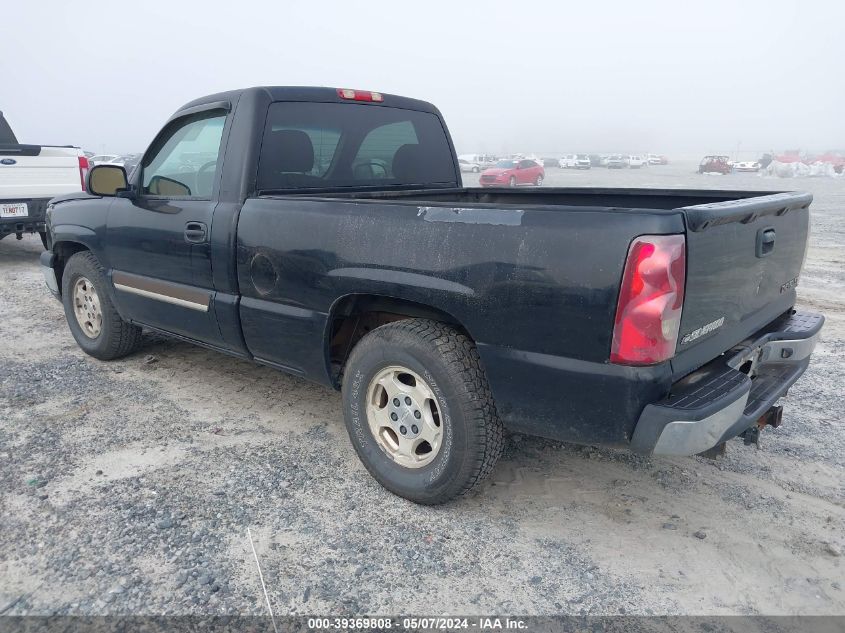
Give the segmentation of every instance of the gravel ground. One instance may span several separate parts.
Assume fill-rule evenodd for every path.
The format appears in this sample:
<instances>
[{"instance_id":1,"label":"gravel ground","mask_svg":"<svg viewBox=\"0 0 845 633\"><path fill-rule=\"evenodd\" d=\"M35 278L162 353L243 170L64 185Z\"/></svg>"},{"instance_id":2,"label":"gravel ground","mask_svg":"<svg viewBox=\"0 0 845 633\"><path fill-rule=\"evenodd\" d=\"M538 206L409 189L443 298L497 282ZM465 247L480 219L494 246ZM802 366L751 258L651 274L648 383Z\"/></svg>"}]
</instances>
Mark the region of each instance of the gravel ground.
<instances>
[{"instance_id":1,"label":"gravel ground","mask_svg":"<svg viewBox=\"0 0 845 633\"><path fill-rule=\"evenodd\" d=\"M39 239L0 241L0 469L0 614L264 614L266 608L252 550L254 544L274 611L280 614L438 613L599 614L845 614L842 552L845 547L845 429L842 424L843 354L845 347L845 236L841 218L845 203L845 180L774 180L751 175L697 176L689 164L634 170L548 171L547 185L805 189L814 192L812 246L799 290L800 305L827 313L826 331L810 369L785 400L785 425L764 433L760 451L732 442L724 459L649 459L626 453L513 436L490 480L468 496L440 508L417 507L382 490L359 463L345 435L338 394L299 379L189 345L149 336L143 350L119 362L102 363L82 354L69 334L60 305L48 295L37 267Z\"/></svg>"}]
</instances>

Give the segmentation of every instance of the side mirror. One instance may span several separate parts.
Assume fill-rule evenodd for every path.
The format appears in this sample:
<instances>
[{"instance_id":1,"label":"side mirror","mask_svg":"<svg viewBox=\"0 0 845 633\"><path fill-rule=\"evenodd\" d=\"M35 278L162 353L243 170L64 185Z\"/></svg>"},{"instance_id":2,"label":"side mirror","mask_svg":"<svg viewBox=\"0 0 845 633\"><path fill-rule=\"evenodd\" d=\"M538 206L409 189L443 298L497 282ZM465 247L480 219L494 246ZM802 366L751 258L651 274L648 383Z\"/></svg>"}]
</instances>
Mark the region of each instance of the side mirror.
<instances>
[{"instance_id":1,"label":"side mirror","mask_svg":"<svg viewBox=\"0 0 845 633\"><path fill-rule=\"evenodd\" d=\"M191 196L191 189L183 183L177 180L162 176L153 176L147 188L150 194L168 196Z\"/></svg>"},{"instance_id":2,"label":"side mirror","mask_svg":"<svg viewBox=\"0 0 845 633\"><path fill-rule=\"evenodd\" d=\"M86 185L86 190L93 195L112 197L117 195L118 191L129 188L127 176L125 170L122 166L110 165L99 165L93 167L88 174Z\"/></svg>"}]
</instances>

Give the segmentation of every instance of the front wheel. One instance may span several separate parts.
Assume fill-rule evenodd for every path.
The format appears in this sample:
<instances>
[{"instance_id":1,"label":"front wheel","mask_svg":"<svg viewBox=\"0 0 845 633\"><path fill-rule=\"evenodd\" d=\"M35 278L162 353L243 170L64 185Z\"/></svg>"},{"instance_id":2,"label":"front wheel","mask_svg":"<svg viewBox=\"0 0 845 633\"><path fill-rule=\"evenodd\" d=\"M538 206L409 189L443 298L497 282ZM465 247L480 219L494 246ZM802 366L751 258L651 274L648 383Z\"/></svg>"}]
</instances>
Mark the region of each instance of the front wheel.
<instances>
[{"instance_id":1,"label":"front wheel","mask_svg":"<svg viewBox=\"0 0 845 633\"><path fill-rule=\"evenodd\" d=\"M543 177L542 175L538 175L536 179L534 184L537 186L541 186L543 182Z\"/></svg>"},{"instance_id":2,"label":"front wheel","mask_svg":"<svg viewBox=\"0 0 845 633\"><path fill-rule=\"evenodd\" d=\"M515 187L516 185L516 178L513 176L511 176L509 180L509 186L511 187Z\"/></svg>"},{"instance_id":3,"label":"front wheel","mask_svg":"<svg viewBox=\"0 0 845 633\"><path fill-rule=\"evenodd\" d=\"M108 293L104 270L94 255L87 250L75 254L67 261L62 277L62 300L67 321L72 334L80 348L88 354L102 360L112 360L128 355L141 344L141 329L123 320L115 308Z\"/></svg>"},{"instance_id":4,"label":"front wheel","mask_svg":"<svg viewBox=\"0 0 845 633\"><path fill-rule=\"evenodd\" d=\"M343 391L344 416L350 439L360 459L371 475L389 491L417 503L433 505L443 503L471 489L490 473L501 452L503 444L503 426L498 417L476 347L468 337L443 323L424 319L410 319L384 325L367 334L353 349L344 372Z\"/></svg>"},{"instance_id":5,"label":"front wheel","mask_svg":"<svg viewBox=\"0 0 845 633\"><path fill-rule=\"evenodd\" d=\"M476 166L472 168L472 172L474 173L478 173L480 172L480 168Z\"/></svg>"}]
</instances>

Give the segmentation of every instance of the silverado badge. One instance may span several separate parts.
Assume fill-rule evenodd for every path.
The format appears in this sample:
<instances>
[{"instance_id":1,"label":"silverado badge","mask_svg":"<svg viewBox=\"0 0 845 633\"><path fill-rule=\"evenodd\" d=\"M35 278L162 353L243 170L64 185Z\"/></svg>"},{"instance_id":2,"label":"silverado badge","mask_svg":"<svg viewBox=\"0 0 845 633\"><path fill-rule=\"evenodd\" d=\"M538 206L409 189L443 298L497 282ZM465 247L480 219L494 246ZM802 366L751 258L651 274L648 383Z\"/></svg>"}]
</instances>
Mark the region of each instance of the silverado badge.
<instances>
[{"instance_id":1,"label":"silverado badge","mask_svg":"<svg viewBox=\"0 0 845 633\"><path fill-rule=\"evenodd\" d=\"M780 289L781 294L786 292L798 286L798 277L794 277L796 278L791 279L782 285Z\"/></svg>"},{"instance_id":2,"label":"silverado badge","mask_svg":"<svg viewBox=\"0 0 845 633\"><path fill-rule=\"evenodd\" d=\"M687 344L717 329L723 325L725 320L724 316L717 319L690 332L683 336L680 342L683 345Z\"/></svg>"}]
</instances>

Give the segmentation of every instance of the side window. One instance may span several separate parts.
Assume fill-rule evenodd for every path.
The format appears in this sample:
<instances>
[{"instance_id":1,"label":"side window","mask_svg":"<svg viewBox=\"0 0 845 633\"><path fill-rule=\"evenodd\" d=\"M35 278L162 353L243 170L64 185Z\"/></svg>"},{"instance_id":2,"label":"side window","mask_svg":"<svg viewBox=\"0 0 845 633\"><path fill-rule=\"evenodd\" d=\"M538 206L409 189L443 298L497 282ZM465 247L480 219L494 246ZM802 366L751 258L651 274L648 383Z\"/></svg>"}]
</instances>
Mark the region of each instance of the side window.
<instances>
[{"instance_id":1,"label":"side window","mask_svg":"<svg viewBox=\"0 0 845 633\"><path fill-rule=\"evenodd\" d=\"M199 115L185 118L158 140L142 163L143 175L142 181L143 193L152 195L175 196L210 197L219 156L221 139L226 115L221 113L203 113Z\"/></svg>"},{"instance_id":2,"label":"side window","mask_svg":"<svg viewBox=\"0 0 845 633\"><path fill-rule=\"evenodd\" d=\"M383 125L372 130L367 134L360 146L352 164L354 178L358 180L370 180L396 177L394 171L394 159L398 151L405 145L418 145L419 141L413 124L409 121L402 121L394 123Z\"/></svg>"}]
</instances>

